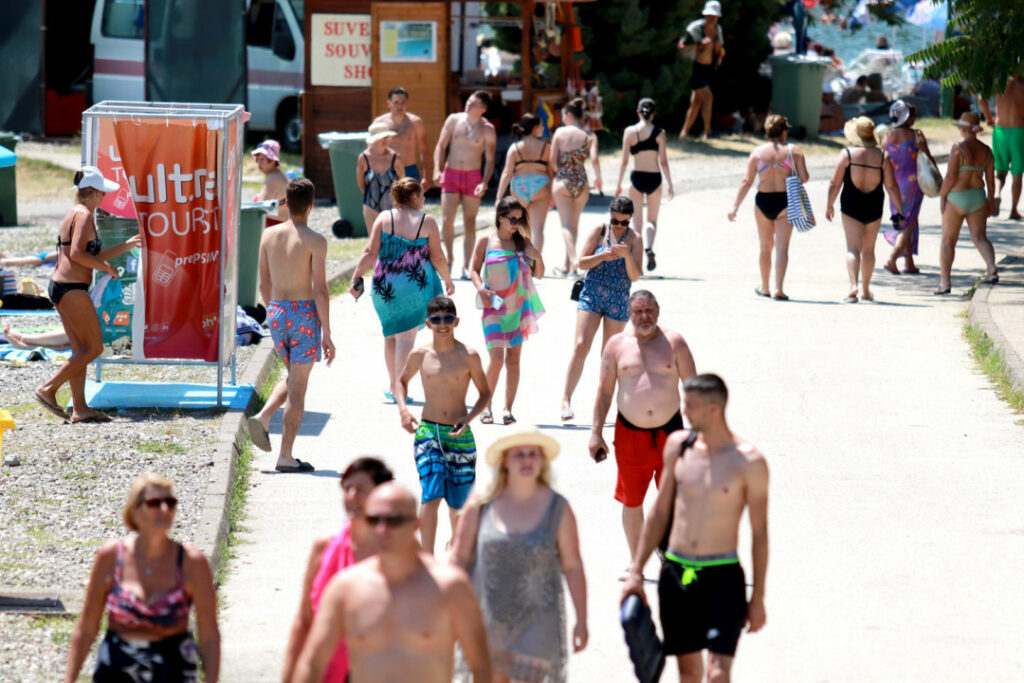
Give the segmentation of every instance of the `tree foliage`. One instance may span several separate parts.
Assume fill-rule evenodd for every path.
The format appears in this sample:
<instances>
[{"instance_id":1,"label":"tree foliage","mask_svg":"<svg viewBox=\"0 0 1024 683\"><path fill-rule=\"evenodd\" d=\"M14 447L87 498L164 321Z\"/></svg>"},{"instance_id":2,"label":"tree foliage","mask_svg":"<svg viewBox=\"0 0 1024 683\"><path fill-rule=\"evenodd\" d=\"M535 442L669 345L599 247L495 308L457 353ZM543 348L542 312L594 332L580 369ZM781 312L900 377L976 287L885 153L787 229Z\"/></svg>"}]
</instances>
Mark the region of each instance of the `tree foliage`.
<instances>
[{"instance_id":1,"label":"tree foliage","mask_svg":"<svg viewBox=\"0 0 1024 683\"><path fill-rule=\"evenodd\" d=\"M1008 76L1024 73L1024 0L953 0L948 33L958 33L945 40L909 56L909 60L925 62L927 76L939 79L946 85L951 87L964 83L974 92L986 98L1004 90Z\"/></svg>"},{"instance_id":2,"label":"tree foliage","mask_svg":"<svg viewBox=\"0 0 1024 683\"><path fill-rule=\"evenodd\" d=\"M661 125L679 127L691 93L688 86L692 63L678 53L677 42L689 22L700 18L704 0L616 0L576 5L585 49L583 67L584 79L598 81L604 100L604 124L613 129L620 129L634 120L636 104L641 97L652 97L657 101ZM715 110L732 111L748 106L766 106L770 93L757 75L757 67L770 52L766 31L782 10L779 0L736 0L722 3L726 57L717 74Z\"/></svg>"}]
</instances>

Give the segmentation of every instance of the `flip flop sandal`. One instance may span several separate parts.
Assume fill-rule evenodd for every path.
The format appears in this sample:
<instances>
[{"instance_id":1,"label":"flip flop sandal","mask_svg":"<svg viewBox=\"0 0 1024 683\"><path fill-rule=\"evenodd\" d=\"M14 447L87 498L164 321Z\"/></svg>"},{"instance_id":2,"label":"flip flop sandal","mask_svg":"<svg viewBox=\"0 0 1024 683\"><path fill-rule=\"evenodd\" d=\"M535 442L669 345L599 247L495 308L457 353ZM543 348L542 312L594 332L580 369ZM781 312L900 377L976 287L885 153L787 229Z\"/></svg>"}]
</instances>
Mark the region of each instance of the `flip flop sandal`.
<instances>
[{"instance_id":1,"label":"flip flop sandal","mask_svg":"<svg viewBox=\"0 0 1024 683\"><path fill-rule=\"evenodd\" d=\"M754 290L756 295L761 297L770 298L771 298L771 294L769 292L762 290L759 288L755 288Z\"/></svg>"},{"instance_id":2,"label":"flip flop sandal","mask_svg":"<svg viewBox=\"0 0 1024 683\"><path fill-rule=\"evenodd\" d=\"M993 285L998 284L999 280L999 275L998 274L983 278L981 281L984 284L988 284Z\"/></svg>"},{"instance_id":3,"label":"flip flop sandal","mask_svg":"<svg viewBox=\"0 0 1024 683\"><path fill-rule=\"evenodd\" d=\"M480 415L479 421L483 424L494 424L493 414L490 410L486 410Z\"/></svg>"},{"instance_id":4,"label":"flip flop sandal","mask_svg":"<svg viewBox=\"0 0 1024 683\"><path fill-rule=\"evenodd\" d=\"M850 295L843 299L843 303L851 304L855 304L858 303L858 298L855 296Z\"/></svg>"},{"instance_id":5,"label":"flip flop sandal","mask_svg":"<svg viewBox=\"0 0 1024 683\"><path fill-rule=\"evenodd\" d=\"M275 467L275 470L280 473L306 473L315 471L315 467L311 464L296 458L296 465L290 466L283 466L279 465Z\"/></svg>"},{"instance_id":6,"label":"flip flop sandal","mask_svg":"<svg viewBox=\"0 0 1024 683\"><path fill-rule=\"evenodd\" d=\"M656 268L656 262L654 250L648 249L646 250L647 260L647 271L654 271Z\"/></svg>"},{"instance_id":7,"label":"flip flop sandal","mask_svg":"<svg viewBox=\"0 0 1024 683\"><path fill-rule=\"evenodd\" d=\"M247 430L253 445L263 451L267 452L271 451L271 445L268 432L258 418L250 416L247 420Z\"/></svg>"},{"instance_id":8,"label":"flip flop sandal","mask_svg":"<svg viewBox=\"0 0 1024 683\"><path fill-rule=\"evenodd\" d=\"M894 275L899 275L901 274L897 266L894 264L887 262L883 266L886 271ZM907 270L903 272L908 272Z\"/></svg>"},{"instance_id":9,"label":"flip flop sandal","mask_svg":"<svg viewBox=\"0 0 1024 683\"><path fill-rule=\"evenodd\" d=\"M62 409L56 402L51 402L42 397L40 394L34 392L33 394L36 401L45 409L52 414L61 419L67 421L69 420L69 415L66 410Z\"/></svg>"},{"instance_id":10,"label":"flip flop sandal","mask_svg":"<svg viewBox=\"0 0 1024 683\"><path fill-rule=\"evenodd\" d=\"M109 416L100 413L98 414L90 415L84 418L78 419L72 418L67 421L71 424L95 424L108 423L112 421Z\"/></svg>"},{"instance_id":11,"label":"flip flop sandal","mask_svg":"<svg viewBox=\"0 0 1024 683\"><path fill-rule=\"evenodd\" d=\"M781 293L777 293L772 296L772 299L776 301L789 301L788 295Z\"/></svg>"},{"instance_id":12,"label":"flip flop sandal","mask_svg":"<svg viewBox=\"0 0 1024 683\"><path fill-rule=\"evenodd\" d=\"M920 269L916 268L916 267L911 269L909 268L905 268L902 272L902 274L913 275L917 275L921 273Z\"/></svg>"},{"instance_id":13,"label":"flip flop sandal","mask_svg":"<svg viewBox=\"0 0 1024 683\"><path fill-rule=\"evenodd\" d=\"M943 289L934 290L933 295L938 296L949 295L951 292L951 288L947 288Z\"/></svg>"},{"instance_id":14,"label":"flip flop sandal","mask_svg":"<svg viewBox=\"0 0 1024 683\"><path fill-rule=\"evenodd\" d=\"M506 412L503 416L502 421L503 425L508 425L513 424L517 422L516 418L513 416L511 412Z\"/></svg>"}]
</instances>

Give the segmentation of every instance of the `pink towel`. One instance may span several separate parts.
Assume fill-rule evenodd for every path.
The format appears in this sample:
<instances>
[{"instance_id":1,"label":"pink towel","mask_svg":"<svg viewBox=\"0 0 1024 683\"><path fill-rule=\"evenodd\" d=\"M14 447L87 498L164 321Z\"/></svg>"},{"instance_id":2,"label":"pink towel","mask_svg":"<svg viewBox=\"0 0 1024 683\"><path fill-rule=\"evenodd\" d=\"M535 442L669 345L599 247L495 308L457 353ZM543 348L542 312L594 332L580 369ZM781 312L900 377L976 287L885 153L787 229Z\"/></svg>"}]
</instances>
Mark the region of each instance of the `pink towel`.
<instances>
[{"instance_id":1,"label":"pink towel","mask_svg":"<svg viewBox=\"0 0 1024 683\"><path fill-rule=\"evenodd\" d=\"M339 572L355 563L350 523L346 523L341 532L333 538L323 553L317 574L312 583L310 594L313 616L317 612L320 600L331 578ZM348 672L348 663L347 648L343 640L338 645L323 678L323 683L344 683Z\"/></svg>"}]
</instances>

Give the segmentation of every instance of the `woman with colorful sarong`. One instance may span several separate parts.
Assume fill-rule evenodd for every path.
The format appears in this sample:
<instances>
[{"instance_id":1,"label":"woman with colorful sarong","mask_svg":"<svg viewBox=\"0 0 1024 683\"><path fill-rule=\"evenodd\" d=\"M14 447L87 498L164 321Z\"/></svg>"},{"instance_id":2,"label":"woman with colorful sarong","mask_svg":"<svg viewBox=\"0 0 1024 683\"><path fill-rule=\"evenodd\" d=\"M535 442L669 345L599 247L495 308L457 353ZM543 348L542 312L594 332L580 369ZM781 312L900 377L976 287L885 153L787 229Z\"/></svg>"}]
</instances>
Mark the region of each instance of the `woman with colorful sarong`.
<instances>
[{"instance_id":1,"label":"woman with colorful sarong","mask_svg":"<svg viewBox=\"0 0 1024 683\"><path fill-rule=\"evenodd\" d=\"M896 263L899 258L905 258L904 274L916 274L920 272L914 262L914 257L918 252L918 219L924 196L917 179L917 160L919 154L924 153L934 162L923 132L913 128L917 110L898 99L890 108L890 114L894 127L888 131L884 140L884 150L892 164L895 177L903 202L903 219L901 231L889 226L883 232L884 238L895 247L883 268L895 275L901 274Z\"/></svg>"},{"instance_id":2,"label":"woman with colorful sarong","mask_svg":"<svg viewBox=\"0 0 1024 683\"><path fill-rule=\"evenodd\" d=\"M533 278L543 278L544 264L540 253L523 233L529 231L529 217L523 204L514 197L505 197L496 206L497 227L494 234L478 239L473 256L471 278L478 292L478 304L483 310L483 328L489 355L487 373L488 383L493 392L502 369L506 367L505 404L502 421L506 426L517 421L511 412L519 382L522 343L538 329L537 322L544 309L533 283ZM481 417L481 423L493 424L493 414L489 405Z\"/></svg>"},{"instance_id":3,"label":"woman with colorful sarong","mask_svg":"<svg viewBox=\"0 0 1024 683\"><path fill-rule=\"evenodd\" d=\"M381 213L374 222L368 244L352 276L350 294L358 300L363 291L362 275L374 264L372 299L385 339L385 360L389 378L385 398L393 403L395 381L401 373L414 344L416 332L425 324L427 302L442 292L438 276L444 281L445 292L450 296L454 291L447 263L442 252L437 222L423 212L423 191L419 181L406 177L393 183L390 191L394 208Z\"/></svg>"}]
</instances>

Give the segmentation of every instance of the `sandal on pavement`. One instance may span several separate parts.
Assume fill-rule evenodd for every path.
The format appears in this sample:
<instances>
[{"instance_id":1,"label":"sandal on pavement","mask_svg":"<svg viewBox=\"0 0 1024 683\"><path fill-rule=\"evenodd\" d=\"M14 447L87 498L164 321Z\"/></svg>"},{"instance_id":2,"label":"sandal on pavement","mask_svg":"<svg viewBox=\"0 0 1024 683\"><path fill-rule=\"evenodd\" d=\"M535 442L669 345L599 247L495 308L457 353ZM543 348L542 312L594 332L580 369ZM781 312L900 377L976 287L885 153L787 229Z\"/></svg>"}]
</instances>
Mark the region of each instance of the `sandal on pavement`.
<instances>
[{"instance_id":1,"label":"sandal on pavement","mask_svg":"<svg viewBox=\"0 0 1024 683\"><path fill-rule=\"evenodd\" d=\"M570 406L564 406L561 412L560 417L563 422L571 420L574 418L574 412Z\"/></svg>"},{"instance_id":2,"label":"sandal on pavement","mask_svg":"<svg viewBox=\"0 0 1024 683\"><path fill-rule=\"evenodd\" d=\"M296 465L286 466L279 465L275 466L275 470L280 473L303 473L315 471L315 467L311 464L296 458Z\"/></svg>"},{"instance_id":3,"label":"sandal on pavement","mask_svg":"<svg viewBox=\"0 0 1024 683\"><path fill-rule=\"evenodd\" d=\"M646 250L647 259L646 270L649 271L654 271L656 268L656 264L655 253L651 248Z\"/></svg>"},{"instance_id":4,"label":"sandal on pavement","mask_svg":"<svg viewBox=\"0 0 1024 683\"><path fill-rule=\"evenodd\" d=\"M919 268L916 267L912 268L905 268L902 272L902 274L913 275L917 275L921 272Z\"/></svg>"},{"instance_id":5,"label":"sandal on pavement","mask_svg":"<svg viewBox=\"0 0 1024 683\"><path fill-rule=\"evenodd\" d=\"M988 276L982 279L980 283L993 285L998 284L999 280L999 275L995 273L994 275Z\"/></svg>"},{"instance_id":6,"label":"sandal on pavement","mask_svg":"<svg viewBox=\"0 0 1024 683\"><path fill-rule=\"evenodd\" d=\"M268 432L259 419L253 416L247 419L247 430L251 441L254 446L263 451L268 452L271 450L271 445Z\"/></svg>"},{"instance_id":7,"label":"sandal on pavement","mask_svg":"<svg viewBox=\"0 0 1024 683\"><path fill-rule=\"evenodd\" d=\"M778 301L789 301L789 297L783 293L777 293L772 296L773 300Z\"/></svg>"},{"instance_id":8,"label":"sandal on pavement","mask_svg":"<svg viewBox=\"0 0 1024 683\"><path fill-rule=\"evenodd\" d=\"M843 299L843 303L851 304L855 304L859 301L857 296L853 295L849 295Z\"/></svg>"},{"instance_id":9,"label":"sandal on pavement","mask_svg":"<svg viewBox=\"0 0 1024 683\"><path fill-rule=\"evenodd\" d=\"M944 289L940 289L933 291L933 295L939 296L948 295L951 293L951 289L952 288L948 287Z\"/></svg>"},{"instance_id":10,"label":"sandal on pavement","mask_svg":"<svg viewBox=\"0 0 1024 683\"><path fill-rule=\"evenodd\" d=\"M894 275L899 275L901 274L898 268L894 262L886 262L883 266L885 270Z\"/></svg>"},{"instance_id":11,"label":"sandal on pavement","mask_svg":"<svg viewBox=\"0 0 1024 683\"><path fill-rule=\"evenodd\" d=\"M67 421L69 418L67 411L63 409L54 401L50 401L36 390L34 393L35 400L45 409L52 414L61 419Z\"/></svg>"},{"instance_id":12,"label":"sandal on pavement","mask_svg":"<svg viewBox=\"0 0 1024 683\"><path fill-rule=\"evenodd\" d=\"M516 423L517 421L510 411L506 411L503 416L502 421L503 425L510 425Z\"/></svg>"},{"instance_id":13,"label":"sandal on pavement","mask_svg":"<svg viewBox=\"0 0 1024 683\"><path fill-rule=\"evenodd\" d=\"M757 296L768 298L771 298L771 294L768 291L762 290L759 288L755 288L754 291Z\"/></svg>"},{"instance_id":14,"label":"sandal on pavement","mask_svg":"<svg viewBox=\"0 0 1024 683\"><path fill-rule=\"evenodd\" d=\"M494 422L492 411L489 409L485 409L481 414L479 420L483 424L493 424Z\"/></svg>"},{"instance_id":15,"label":"sandal on pavement","mask_svg":"<svg viewBox=\"0 0 1024 683\"><path fill-rule=\"evenodd\" d=\"M95 424L108 423L112 421L110 417L101 413L94 413L80 418L72 417L67 421L71 424Z\"/></svg>"}]
</instances>

